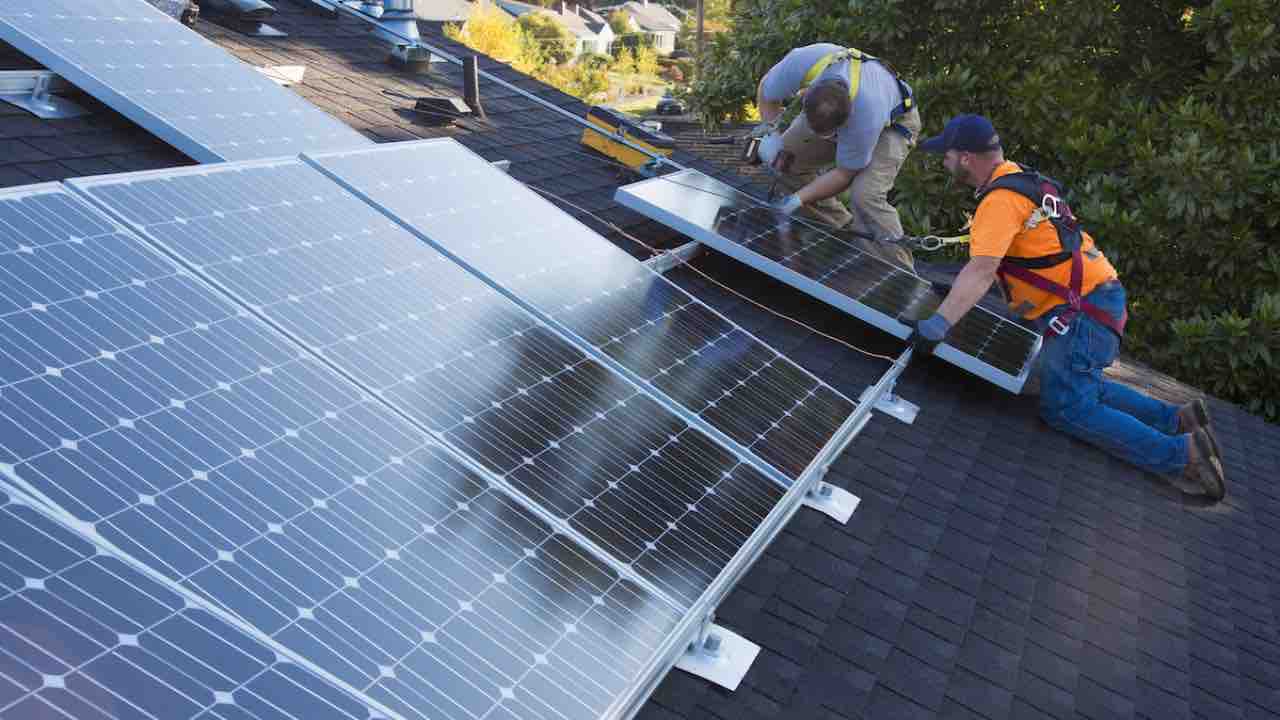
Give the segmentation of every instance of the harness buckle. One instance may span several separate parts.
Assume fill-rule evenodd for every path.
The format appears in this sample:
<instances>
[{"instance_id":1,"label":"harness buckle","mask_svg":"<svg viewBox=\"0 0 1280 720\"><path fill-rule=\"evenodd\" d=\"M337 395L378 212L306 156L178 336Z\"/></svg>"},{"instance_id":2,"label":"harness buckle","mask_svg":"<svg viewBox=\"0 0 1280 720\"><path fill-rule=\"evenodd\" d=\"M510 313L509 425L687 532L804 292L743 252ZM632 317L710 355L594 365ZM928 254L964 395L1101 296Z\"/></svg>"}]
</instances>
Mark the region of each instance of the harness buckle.
<instances>
[{"instance_id":1,"label":"harness buckle","mask_svg":"<svg viewBox=\"0 0 1280 720\"><path fill-rule=\"evenodd\" d=\"M1065 323L1061 320L1061 316L1055 316L1049 320L1048 327L1054 331L1057 335L1062 336L1066 335L1070 329L1069 323Z\"/></svg>"}]
</instances>

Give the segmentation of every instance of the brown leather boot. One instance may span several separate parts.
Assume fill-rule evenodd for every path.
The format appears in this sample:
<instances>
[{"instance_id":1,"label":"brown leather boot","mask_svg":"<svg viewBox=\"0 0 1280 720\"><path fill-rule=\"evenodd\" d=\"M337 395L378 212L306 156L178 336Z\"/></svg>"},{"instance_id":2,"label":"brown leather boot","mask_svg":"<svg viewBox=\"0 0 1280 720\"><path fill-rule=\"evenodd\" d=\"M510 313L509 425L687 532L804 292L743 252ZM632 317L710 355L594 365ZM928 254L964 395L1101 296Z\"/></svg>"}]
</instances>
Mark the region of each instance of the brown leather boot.
<instances>
[{"instance_id":1,"label":"brown leather boot","mask_svg":"<svg viewBox=\"0 0 1280 720\"><path fill-rule=\"evenodd\" d=\"M1203 495L1212 500L1219 501L1225 496L1225 474L1218 457L1215 453L1208 433L1202 428L1198 428L1189 434L1189 461L1180 479L1180 486L1198 488Z\"/></svg>"},{"instance_id":2,"label":"brown leather boot","mask_svg":"<svg viewBox=\"0 0 1280 720\"><path fill-rule=\"evenodd\" d=\"M1199 428L1204 429L1208 435L1214 455L1221 460L1222 456L1221 450L1211 426L1207 405L1203 399L1198 398L1178 408L1177 414L1178 420L1178 433L1190 433Z\"/></svg>"}]
</instances>

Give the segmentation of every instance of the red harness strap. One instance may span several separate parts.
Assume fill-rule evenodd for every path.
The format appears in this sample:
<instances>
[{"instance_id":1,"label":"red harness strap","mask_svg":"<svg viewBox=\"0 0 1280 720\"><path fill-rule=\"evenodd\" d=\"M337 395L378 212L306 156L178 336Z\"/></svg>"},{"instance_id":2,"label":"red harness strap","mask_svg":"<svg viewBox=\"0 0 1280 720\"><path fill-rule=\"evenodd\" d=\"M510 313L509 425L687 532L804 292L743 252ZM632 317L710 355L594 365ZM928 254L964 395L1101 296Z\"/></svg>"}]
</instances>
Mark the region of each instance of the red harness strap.
<instances>
[{"instance_id":1,"label":"red harness strap","mask_svg":"<svg viewBox=\"0 0 1280 720\"><path fill-rule=\"evenodd\" d=\"M1056 283L1029 269L1003 261L996 271L1003 282L1007 282L1004 276L1009 275L1067 301L1069 309L1048 321L1050 327L1057 335L1066 335L1076 315L1082 312L1115 332L1122 338L1128 317L1127 307L1119 318L1115 318L1109 313L1084 299L1081 294L1083 267L1082 251L1077 246L1072 253L1069 287Z\"/></svg>"}]
</instances>

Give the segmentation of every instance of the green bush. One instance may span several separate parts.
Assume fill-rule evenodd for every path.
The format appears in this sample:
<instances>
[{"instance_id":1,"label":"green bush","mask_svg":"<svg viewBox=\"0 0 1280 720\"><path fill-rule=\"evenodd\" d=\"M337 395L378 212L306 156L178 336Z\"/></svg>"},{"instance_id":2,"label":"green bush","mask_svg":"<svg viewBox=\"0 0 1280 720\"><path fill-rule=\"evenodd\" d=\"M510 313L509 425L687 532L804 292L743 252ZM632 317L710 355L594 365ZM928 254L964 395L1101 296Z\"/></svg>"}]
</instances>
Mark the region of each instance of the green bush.
<instances>
[{"instance_id":1,"label":"green bush","mask_svg":"<svg viewBox=\"0 0 1280 720\"><path fill-rule=\"evenodd\" d=\"M739 0L733 31L716 38L706 72L691 89L695 109L712 122L741 116L753 97L758 77L792 47L822 40L855 46L890 60L916 90L927 133L937 133L948 118L962 112L981 112L993 118L1010 158L1035 166L1069 184L1073 208L1122 274L1132 302L1126 352L1182 379L1280 421L1280 381L1275 380L1277 294L1280 290L1280 251L1275 243L1280 212L1280 45L1274 29L1280 0L1152 0L1142 3L1099 3L1082 0L923 0L909 4L898 0ZM898 180L896 202L908 227L917 232L957 229L974 206L967 189L948 187L939 160L915 152Z\"/></svg>"}]
</instances>

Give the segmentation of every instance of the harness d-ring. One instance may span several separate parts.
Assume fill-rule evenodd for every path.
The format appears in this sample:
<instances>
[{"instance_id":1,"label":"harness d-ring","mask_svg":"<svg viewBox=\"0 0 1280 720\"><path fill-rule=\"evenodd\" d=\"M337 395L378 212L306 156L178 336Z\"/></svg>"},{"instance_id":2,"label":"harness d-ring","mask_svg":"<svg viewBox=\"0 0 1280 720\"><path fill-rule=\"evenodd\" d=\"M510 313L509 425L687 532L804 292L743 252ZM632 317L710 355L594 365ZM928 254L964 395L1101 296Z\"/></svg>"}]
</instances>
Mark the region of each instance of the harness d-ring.
<instances>
[{"instance_id":1,"label":"harness d-ring","mask_svg":"<svg viewBox=\"0 0 1280 720\"><path fill-rule=\"evenodd\" d=\"M1064 204L1059 197L1047 193L1043 195L1041 203L1041 209L1048 218L1057 219L1061 217L1060 209Z\"/></svg>"}]
</instances>

